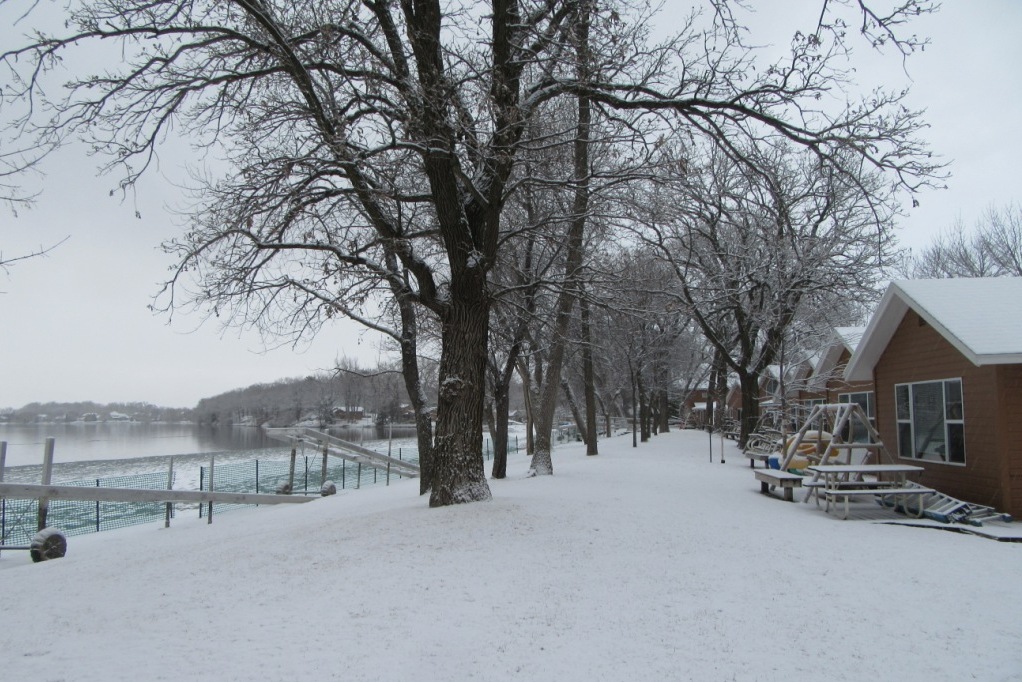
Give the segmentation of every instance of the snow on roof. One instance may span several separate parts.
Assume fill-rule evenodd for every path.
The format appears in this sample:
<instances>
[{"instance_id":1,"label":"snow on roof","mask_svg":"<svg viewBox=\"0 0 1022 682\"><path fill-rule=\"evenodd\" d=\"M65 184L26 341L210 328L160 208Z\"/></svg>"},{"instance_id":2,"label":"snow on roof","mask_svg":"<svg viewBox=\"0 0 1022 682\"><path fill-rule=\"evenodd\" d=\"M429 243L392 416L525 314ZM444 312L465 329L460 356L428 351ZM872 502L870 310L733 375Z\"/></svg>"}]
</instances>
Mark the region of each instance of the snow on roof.
<instances>
[{"instance_id":1,"label":"snow on roof","mask_svg":"<svg viewBox=\"0 0 1022 682\"><path fill-rule=\"evenodd\" d=\"M969 360L975 365L1006 364L1022 364L1022 278L955 278L896 281L890 284L881 301L845 371L845 378L850 381L871 379L873 369L908 309L912 309Z\"/></svg>"},{"instance_id":2,"label":"snow on roof","mask_svg":"<svg viewBox=\"0 0 1022 682\"><path fill-rule=\"evenodd\" d=\"M866 326L857 326L853 327L834 327L835 336L843 343L850 353L854 353L866 329Z\"/></svg>"},{"instance_id":3,"label":"snow on roof","mask_svg":"<svg viewBox=\"0 0 1022 682\"><path fill-rule=\"evenodd\" d=\"M820 389L825 388L827 380L837 374L838 367L843 351L846 350L853 355L867 327L833 327L831 342L813 364L813 376L810 382L811 388Z\"/></svg>"}]
</instances>

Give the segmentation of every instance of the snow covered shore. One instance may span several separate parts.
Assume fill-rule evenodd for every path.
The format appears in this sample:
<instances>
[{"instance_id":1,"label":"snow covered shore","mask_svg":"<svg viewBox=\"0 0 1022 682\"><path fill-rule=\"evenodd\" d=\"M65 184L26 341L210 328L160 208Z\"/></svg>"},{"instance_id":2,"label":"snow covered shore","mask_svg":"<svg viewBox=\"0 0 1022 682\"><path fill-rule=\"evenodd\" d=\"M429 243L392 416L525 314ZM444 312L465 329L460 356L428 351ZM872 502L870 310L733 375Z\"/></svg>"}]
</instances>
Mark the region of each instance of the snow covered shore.
<instances>
[{"instance_id":1,"label":"snow covered shore","mask_svg":"<svg viewBox=\"0 0 1022 682\"><path fill-rule=\"evenodd\" d=\"M745 459L728 441L722 466L716 440L711 464L704 432L664 434L634 450L628 437L601 442L601 456L586 459L581 445L560 446L554 454L555 476L526 479L527 457L512 454L507 481L491 481L492 502L429 510L414 481L345 493L296 507L243 509L216 517L213 524L179 518L170 529L152 525L71 538L67 558L33 565L23 551L0 555L0 647L5 679L46 681L343 679L348 680L548 680L562 682L609 680L1022 680L1022 544L1002 543L967 535L870 522L900 517L871 503L846 522L809 505L762 496Z\"/></svg>"}]
</instances>

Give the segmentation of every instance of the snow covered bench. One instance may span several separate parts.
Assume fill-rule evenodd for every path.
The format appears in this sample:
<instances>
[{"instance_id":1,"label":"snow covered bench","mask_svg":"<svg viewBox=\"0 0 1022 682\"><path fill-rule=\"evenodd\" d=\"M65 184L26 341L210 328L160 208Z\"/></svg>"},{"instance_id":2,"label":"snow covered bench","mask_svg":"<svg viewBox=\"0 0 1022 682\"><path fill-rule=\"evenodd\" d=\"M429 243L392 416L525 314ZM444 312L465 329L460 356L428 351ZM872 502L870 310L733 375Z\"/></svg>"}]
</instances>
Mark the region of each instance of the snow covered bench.
<instances>
[{"instance_id":1,"label":"snow covered bench","mask_svg":"<svg viewBox=\"0 0 1022 682\"><path fill-rule=\"evenodd\" d=\"M783 490L783 498L787 501L793 501L793 489L802 486L803 478L801 475L779 470L767 469L755 470L755 478L761 482L761 493L768 494L771 487L781 487Z\"/></svg>"}]
</instances>

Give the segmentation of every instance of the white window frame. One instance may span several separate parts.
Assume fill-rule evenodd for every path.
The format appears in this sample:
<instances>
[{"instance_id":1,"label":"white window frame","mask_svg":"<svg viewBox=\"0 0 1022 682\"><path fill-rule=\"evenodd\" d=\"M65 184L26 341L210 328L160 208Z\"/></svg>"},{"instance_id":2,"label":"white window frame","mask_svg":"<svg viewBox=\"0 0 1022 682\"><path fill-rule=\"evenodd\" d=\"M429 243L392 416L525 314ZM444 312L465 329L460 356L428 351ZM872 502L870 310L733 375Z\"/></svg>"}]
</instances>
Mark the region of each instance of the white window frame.
<instances>
[{"instance_id":1,"label":"white window frame","mask_svg":"<svg viewBox=\"0 0 1022 682\"><path fill-rule=\"evenodd\" d=\"M897 449L899 458L962 467L966 466L967 460L964 430L964 389L961 377L895 384L895 414ZM915 403L914 386L941 384L941 413L943 422L944 448L943 459L927 457L915 452L916 434ZM960 461L951 461L947 446L951 441L951 426L959 426L961 430L962 453ZM948 405L949 385L958 384L958 393L961 398L961 415L957 418L948 416ZM898 411L898 392L903 387L907 392L908 417L901 416ZM903 426L907 426L909 430L909 440L912 444L913 451L907 454L902 451L901 431Z\"/></svg>"}]
</instances>

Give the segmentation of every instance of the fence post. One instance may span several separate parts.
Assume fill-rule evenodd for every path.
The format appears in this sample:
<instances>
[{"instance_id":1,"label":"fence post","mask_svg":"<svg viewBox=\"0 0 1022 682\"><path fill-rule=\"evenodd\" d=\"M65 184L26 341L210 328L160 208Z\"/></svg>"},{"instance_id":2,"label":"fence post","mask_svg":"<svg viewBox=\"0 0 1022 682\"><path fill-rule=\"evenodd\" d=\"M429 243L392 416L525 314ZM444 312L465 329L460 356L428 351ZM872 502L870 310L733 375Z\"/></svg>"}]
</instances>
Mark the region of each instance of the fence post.
<instances>
[{"instance_id":1,"label":"fence post","mask_svg":"<svg viewBox=\"0 0 1022 682\"><path fill-rule=\"evenodd\" d=\"M204 489L205 468L200 465L200 484L199 489L200 491ZM201 503L198 505L199 509L199 519L203 518L203 506Z\"/></svg>"},{"instance_id":2,"label":"fence post","mask_svg":"<svg viewBox=\"0 0 1022 682\"><path fill-rule=\"evenodd\" d=\"M328 444L326 440L323 440L322 462L321 473L321 478L320 485L322 486L327 480L328 451Z\"/></svg>"},{"instance_id":3,"label":"fence post","mask_svg":"<svg viewBox=\"0 0 1022 682\"><path fill-rule=\"evenodd\" d=\"M288 486L289 492L294 491L294 475L295 463L297 452L297 440L292 438L292 446L290 456Z\"/></svg>"},{"instance_id":4,"label":"fence post","mask_svg":"<svg viewBox=\"0 0 1022 682\"><path fill-rule=\"evenodd\" d=\"M346 465L346 460L342 460L342 491L345 487L345 483Z\"/></svg>"},{"instance_id":5,"label":"fence post","mask_svg":"<svg viewBox=\"0 0 1022 682\"><path fill-rule=\"evenodd\" d=\"M361 475L361 462L358 462L357 473L358 478L357 480L356 489L360 489Z\"/></svg>"},{"instance_id":6,"label":"fence post","mask_svg":"<svg viewBox=\"0 0 1022 682\"><path fill-rule=\"evenodd\" d=\"M6 535L6 498L0 498L0 544L1 546ZM7 441L0 441L0 484L4 479L7 445Z\"/></svg>"},{"instance_id":7,"label":"fence post","mask_svg":"<svg viewBox=\"0 0 1022 682\"><path fill-rule=\"evenodd\" d=\"M386 485L389 486L390 480L390 475L391 463L387 461L387 468Z\"/></svg>"},{"instance_id":8,"label":"fence post","mask_svg":"<svg viewBox=\"0 0 1022 682\"><path fill-rule=\"evenodd\" d=\"M209 473L209 491L214 492L214 455L211 454ZM207 524L211 524L213 519L213 502L211 499L208 504L207 520Z\"/></svg>"},{"instance_id":9,"label":"fence post","mask_svg":"<svg viewBox=\"0 0 1022 682\"><path fill-rule=\"evenodd\" d=\"M255 461L255 479L256 477L255 486L255 491L258 495L260 489L259 484L259 461L257 458Z\"/></svg>"},{"instance_id":10,"label":"fence post","mask_svg":"<svg viewBox=\"0 0 1022 682\"><path fill-rule=\"evenodd\" d=\"M171 455L169 463L167 490L172 490L174 474L174 459ZM172 502L166 502L165 523L165 528L169 528L172 514Z\"/></svg>"},{"instance_id":11,"label":"fence post","mask_svg":"<svg viewBox=\"0 0 1022 682\"><path fill-rule=\"evenodd\" d=\"M101 521L100 512L100 502L98 499L96 502L96 533L100 532ZM96 486L97 488L101 487L100 479L96 478Z\"/></svg>"},{"instance_id":12,"label":"fence post","mask_svg":"<svg viewBox=\"0 0 1022 682\"><path fill-rule=\"evenodd\" d=\"M55 439L54 438L47 438L45 442L43 466L41 481L42 486L51 484ZM43 530L46 526L49 498L40 498L38 504L38 520L37 518L38 531Z\"/></svg>"},{"instance_id":13,"label":"fence post","mask_svg":"<svg viewBox=\"0 0 1022 682\"><path fill-rule=\"evenodd\" d=\"M305 492L308 492L309 470L309 465L308 456L303 456L304 462L304 488Z\"/></svg>"}]
</instances>

